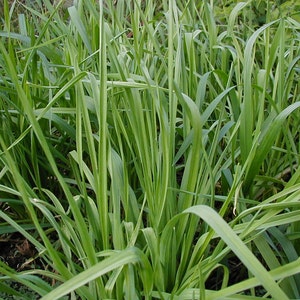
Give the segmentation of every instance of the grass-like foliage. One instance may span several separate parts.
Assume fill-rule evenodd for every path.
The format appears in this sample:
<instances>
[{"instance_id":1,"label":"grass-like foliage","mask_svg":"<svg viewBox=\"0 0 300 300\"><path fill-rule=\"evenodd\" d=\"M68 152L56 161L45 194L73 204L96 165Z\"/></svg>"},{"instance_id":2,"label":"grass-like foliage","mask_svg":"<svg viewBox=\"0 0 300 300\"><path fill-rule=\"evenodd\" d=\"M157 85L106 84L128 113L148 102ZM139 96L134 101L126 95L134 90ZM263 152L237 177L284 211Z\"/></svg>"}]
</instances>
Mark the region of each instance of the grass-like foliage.
<instances>
[{"instance_id":1,"label":"grass-like foliage","mask_svg":"<svg viewBox=\"0 0 300 300\"><path fill-rule=\"evenodd\" d=\"M281 299L300 299L300 213L300 154L299 139L300 117L299 75L300 71L300 16L271 0L260 9L255 1L239 2L222 7L223 1L153 1L130 0L114 1L78 0L68 7L64 1L20 1L3 0L0 33L0 238L17 233L24 237L31 249L31 254L25 263L16 270L0 259L0 291L16 297L21 293L9 283L13 281L44 299L256 299L262 296ZM30 295L23 295L21 299L32 299ZM296 8L296 2L287 1Z\"/></svg>"}]
</instances>

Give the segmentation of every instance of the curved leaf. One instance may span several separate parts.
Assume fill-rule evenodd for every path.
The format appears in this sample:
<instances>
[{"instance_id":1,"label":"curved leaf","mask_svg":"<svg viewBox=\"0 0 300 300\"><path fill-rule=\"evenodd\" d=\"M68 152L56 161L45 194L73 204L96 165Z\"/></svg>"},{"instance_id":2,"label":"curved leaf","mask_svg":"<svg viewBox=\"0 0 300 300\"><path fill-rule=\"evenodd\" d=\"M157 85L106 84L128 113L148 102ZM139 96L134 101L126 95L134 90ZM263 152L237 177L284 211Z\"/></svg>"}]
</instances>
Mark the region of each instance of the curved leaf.
<instances>
[{"instance_id":1,"label":"curved leaf","mask_svg":"<svg viewBox=\"0 0 300 300\"><path fill-rule=\"evenodd\" d=\"M229 225L211 208L207 206L203 205L198 205L185 210L184 213L193 213L201 218L214 229L214 230L228 246L239 258L253 275L254 275L270 294L273 295L274 299L288 299L288 298L271 276L254 255L239 237L235 233Z\"/></svg>"}]
</instances>

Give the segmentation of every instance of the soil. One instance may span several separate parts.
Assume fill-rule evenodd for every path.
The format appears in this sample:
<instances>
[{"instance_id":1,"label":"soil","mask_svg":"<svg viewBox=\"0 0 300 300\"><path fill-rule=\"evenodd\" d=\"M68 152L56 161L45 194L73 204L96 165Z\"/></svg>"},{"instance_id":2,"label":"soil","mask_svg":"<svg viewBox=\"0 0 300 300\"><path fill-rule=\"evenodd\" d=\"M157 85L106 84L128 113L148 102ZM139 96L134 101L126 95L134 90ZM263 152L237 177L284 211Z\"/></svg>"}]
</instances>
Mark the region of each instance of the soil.
<instances>
[{"instance_id":1,"label":"soil","mask_svg":"<svg viewBox=\"0 0 300 300\"><path fill-rule=\"evenodd\" d=\"M32 269L37 266L32 264L37 263L32 259L36 253L35 254L34 247L22 235L18 233L13 234L0 236L0 262L7 264L11 268L18 271L22 271ZM19 300L24 299L25 295L30 299L37 299L40 297L20 284L16 282L12 281L6 281L5 284L15 290L20 292L23 296L20 297L16 295L12 296L7 294L0 289L0 300L11 300L9 299Z\"/></svg>"},{"instance_id":2,"label":"soil","mask_svg":"<svg viewBox=\"0 0 300 300\"><path fill-rule=\"evenodd\" d=\"M14 234L0 237L0 257L1 261L5 263L10 267L15 270L20 271L30 269L30 263L29 265L30 260L35 254L34 248L29 242L29 241L17 233Z\"/></svg>"}]
</instances>

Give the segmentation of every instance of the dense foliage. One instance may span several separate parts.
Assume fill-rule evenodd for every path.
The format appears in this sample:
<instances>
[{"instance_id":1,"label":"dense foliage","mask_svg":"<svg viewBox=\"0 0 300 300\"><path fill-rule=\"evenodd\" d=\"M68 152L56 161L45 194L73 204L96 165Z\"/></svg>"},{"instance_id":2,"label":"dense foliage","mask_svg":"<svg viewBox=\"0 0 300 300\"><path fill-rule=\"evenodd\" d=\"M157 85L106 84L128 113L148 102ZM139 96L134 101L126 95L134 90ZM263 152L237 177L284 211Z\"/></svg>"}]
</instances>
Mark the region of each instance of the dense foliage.
<instances>
[{"instance_id":1,"label":"dense foliage","mask_svg":"<svg viewBox=\"0 0 300 300\"><path fill-rule=\"evenodd\" d=\"M64 0L53 5L50 1L4 1L0 37L0 221L0 235L3 243L17 234L23 237L23 247L18 248L26 257L26 262L14 269L4 260L0 259L0 291L7 296L20 296L24 287L44 300L51 299L257 299L264 296L282 300L300 298L300 213L300 150L299 137L300 115L299 77L300 69L300 17L289 7L298 8L296 1L170 1L77 1L68 8ZM32 295L23 295L22 299L32 299Z\"/></svg>"}]
</instances>

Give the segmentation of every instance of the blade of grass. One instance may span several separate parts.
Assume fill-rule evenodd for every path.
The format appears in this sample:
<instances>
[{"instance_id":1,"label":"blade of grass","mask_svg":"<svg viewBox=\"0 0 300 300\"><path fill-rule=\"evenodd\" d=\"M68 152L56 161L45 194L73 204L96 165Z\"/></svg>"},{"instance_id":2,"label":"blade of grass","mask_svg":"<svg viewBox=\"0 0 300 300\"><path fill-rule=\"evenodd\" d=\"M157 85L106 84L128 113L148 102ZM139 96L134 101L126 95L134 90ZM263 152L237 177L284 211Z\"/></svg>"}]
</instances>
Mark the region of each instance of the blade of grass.
<instances>
[{"instance_id":1,"label":"blade of grass","mask_svg":"<svg viewBox=\"0 0 300 300\"><path fill-rule=\"evenodd\" d=\"M58 299L63 296L75 290L89 282L95 279L104 275L113 270L124 266L128 264L143 263L145 268L149 268L151 266L147 264L142 252L136 248L132 247L113 254L109 257L86 270L82 272L43 297L42 296L41 300L50 300ZM152 278L149 275L149 270L145 269L144 272L146 277L148 288L148 293L144 296L147 296L151 289Z\"/></svg>"},{"instance_id":2,"label":"blade of grass","mask_svg":"<svg viewBox=\"0 0 300 300\"><path fill-rule=\"evenodd\" d=\"M235 253L248 269L259 281L274 298L275 299L289 299L286 295L259 261L249 249L240 239L234 232L231 228L212 208L203 205L199 205L185 210L184 213L191 213L196 215L203 219L207 224L209 224L228 246Z\"/></svg>"}]
</instances>

